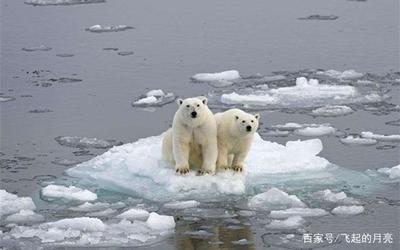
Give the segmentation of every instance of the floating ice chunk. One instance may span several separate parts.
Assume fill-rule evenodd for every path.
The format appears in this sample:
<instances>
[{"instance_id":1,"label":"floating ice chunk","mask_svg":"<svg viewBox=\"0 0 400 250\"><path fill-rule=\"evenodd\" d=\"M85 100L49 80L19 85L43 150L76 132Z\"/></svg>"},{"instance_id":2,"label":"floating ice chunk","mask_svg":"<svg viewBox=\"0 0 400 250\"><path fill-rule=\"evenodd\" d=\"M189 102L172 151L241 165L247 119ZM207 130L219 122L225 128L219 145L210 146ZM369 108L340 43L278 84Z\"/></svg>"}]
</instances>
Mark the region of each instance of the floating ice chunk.
<instances>
[{"instance_id":1,"label":"floating ice chunk","mask_svg":"<svg viewBox=\"0 0 400 250\"><path fill-rule=\"evenodd\" d=\"M84 179L87 182L111 190L138 196L144 198L161 202L166 201L193 198L197 200L205 199L209 200L212 197L225 197L229 194L240 195L245 193L247 184L251 187L253 180L263 174L285 173L309 170L321 170L328 166L329 162L323 158L316 156L323 148L321 141L317 139L287 142L286 146L266 141L256 134L253 141L252 147L246 159L246 174L237 174L230 171L220 172L213 176L196 176L192 171L189 175L184 177L175 175L173 168L163 161L161 155L162 135L141 139L139 141L112 148L107 152L89 161L80 164L73 168L67 170L68 175Z\"/></svg>"},{"instance_id":2,"label":"floating ice chunk","mask_svg":"<svg viewBox=\"0 0 400 250\"><path fill-rule=\"evenodd\" d=\"M237 216L236 214L230 211L228 211L222 208L189 208L185 210L184 209L184 213L189 215L207 219L222 218L232 218Z\"/></svg>"},{"instance_id":3,"label":"floating ice chunk","mask_svg":"<svg viewBox=\"0 0 400 250\"><path fill-rule=\"evenodd\" d=\"M280 130L282 130L289 131L297 129L302 128L306 125L302 124L304 125L296 123L295 123L290 122L292 123L287 123L282 125L280 124L274 126L272 127Z\"/></svg>"},{"instance_id":4,"label":"floating ice chunk","mask_svg":"<svg viewBox=\"0 0 400 250\"><path fill-rule=\"evenodd\" d=\"M326 201L328 201L334 203L339 203L348 205L355 204L359 204L360 202L355 199L351 197L347 197L346 193L342 192L335 193L328 189L325 190L316 192L315 195L320 198L321 198Z\"/></svg>"},{"instance_id":5,"label":"floating ice chunk","mask_svg":"<svg viewBox=\"0 0 400 250\"><path fill-rule=\"evenodd\" d=\"M364 212L364 207L362 206L339 206L335 208L331 211L331 213L337 215L355 215L360 214Z\"/></svg>"},{"instance_id":6,"label":"floating ice chunk","mask_svg":"<svg viewBox=\"0 0 400 250\"><path fill-rule=\"evenodd\" d=\"M307 207L298 197L294 195L290 195L285 192L280 190L277 188L272 188L267 191L256 195L251 198L248 203L248 206L253 209L262 210L284 209L294 207Z\"/></svg>"},{"instance_id":7,"label":"floating ice chunk","mask_svg":"<svg viewBox=\"0 0 400 250\"><path fill-rule=\"evenodd\" d=\"M378 172L383 173L389 176L389 178L394 179L400 178L400 165L396 165L398 166L395 166L391 168L382 168L378 169Z\"/></svg>"},{"instance_id":8,"label":"floating ice chunk","mask_svg":"<svg viewBox=\"0 0 400 250\"><path fill-rule=\"evenodd\" d=\"M75 218L70 218L58 220L59 221L45 223L46 226L51 227L55 227L61 229L70 229L83 231L87 232L104 231L106 228L105 224L99 219L98 218L82 217L79 217Z\"/></svg>"},{"instance_id":9,"label":"floating ice chunk","mask_svg":"<svg viewBox=\"0 0 400 250\"><path fill-rule=\"evenodd\" d=\"M124 31L129 29L133 29L133 27L127 25L123 25L107 26L102 26L98 24L96 24L86 29L86 31L88 31L96 33L109 32L113 32Z\"/></svg>"},{"instance_id":10,"label":"floating ice chunk","mask_svg":"<svg viewBox=\"0 0 400 250\"><path fill-rule=\"evenodd\" d=\"M92 201L97 199L97 195L94 193L88 190L84 190L80 188L78 188L74 186L65 187L65 186L52 185L48 185L42 189L42 195L47 197L54 198L62 198L71 200L88 201Z\"/></svg>"},{"instance_id":11,"label":"floating ice chunk","mask_svg":"<svg viewBox=\"0 0 400 250\"><path fill-rule=\"evenodd\" d=\"M341 138L340 141L341 142L344 144L351 145L357 145L366 146L373 145L377 143L377 140L373 139L357 137L349 135L345 138Z\"/></svg>"},{"instance_id":12,"label":"floating ice chunk","mask_svg":"<svg viewBox=\"0 0 400 250\"><path fill-rule=\"evenodd\" d=\"M164 204L164 207L172 209L184 209L189 208L196 207L200 205L200 202L193 200L190 200L186 201L181 201L171 202Z\"/></svg>"},{"instance_id":13,"label":"floating ice chunk","mask_svg":"<svg viewBox=\"0 0 400 250\"><path fill-rule=\"evenodd\" d=\"M300 20L334 20L338 19L338 16L334 15L321 15L315 14L317 15L311 15L307 17L305 17L297 18Z\"/></svg>"},{"instance_id":14,"label":"floating ice chunk","mask_svg":"<svg viewBox=\"0 0 400 250\"><path fill-rule=\"evenodd\" d=\"M61 159L56 159L52 161L50 161L54 164L62 166L71 166L76 165L80 163L81 162L77 160Z\"/></svg>"},{"instance_id":15,"label":"floating ice chunk","mask_svg":"<svg viewBox=\"0 0 400 250\"><path fill-rule=\"evenodd\" d=\"M266 225L267 228L276 229L296 229L301 227L305 225L306 223L306 221L300 216L292 216L284 220L273 220L270 224Z\"/></svg>"},{"instance_id":16,"label":"floating ice chunk","mask_svg":"<svg viewBox=\"0 0 400 250\"><path fill-rule=\"evenodd\" d=\"M88 212L98 211L101 210L106 209L111 205L108 203L99 202L95 203L86 202L76 207L74 207L68 208L73 211Z\"/></svg>"},{"instance_id":17,"label":"floating ice chunk","mask_svg":"<svg viewBox=\"0 0 400 250\"><path fill-rule=\"evenodd\" d=\"M175 224L174 217L170 216L162 215L160 215L154 212L151 212L146 222L147 225L151 228L155 230L163 230L175 228Z\"/></svg>"},{"instance_id":18,"label":"floating ice chunk","mask_svg":"<svg viewBox=\"0 0 400 250\"><path fill-rule=\"evenodd\" d=\"M36 206L35 205L30 197L19 197L16 195L9 193L5 190L0 189L0 216L8 215L17 213L21 211L22 210L35 210Z\"/></svg>"},{"instance_id":19,"label":"floating ice chunk","mask_svg":"<svg viewBox=\"0 0 400 250\"><path fill-rule=\"evenodd\" d=\"M353 79L360 78L364 75L361 73L357 72L354 70L346 70L342 72L334 70L328 70L326 71L318 71L317 74L324 75L334 78L341 79Z\"/></svg>"},{"instance_id":20,"label":"floating ice chunk","mask_svg":"<svg viewBox=\"0 0 400 250\"><path fill-rule=\"evenodd\" d=\"M294 216L309 217L320 217L329 214L328 212L322 209L318 208L287 208L289 209L281 210L277 210L271 211L270 216L272 218L278 219L282 219Z\"/></svg>"},{"instance_id":21,"label":"floating ice chunk","mask_svg":"<svg viewBox=\"0 0 400 250\"><path fill-rule=\"evenodd\" d=\"M61 145L70 147L81 148L109 148L117 145L121 145L123 143L112 140L106 140L94 138L81 137L75 136L59 136L54 139Z\"/></svg>"},{"instance_id":22,"label":"floating ice chunk","mask_svg":"<svg viewBox=\"0 0 400 250\"><path fill-rule=\"evenodd\" d=\"M107 209L101 211L97 211L93 212L87 214L87 216L94 217L108 217L113 214L117 213L117 211L111 208L107 208Z\"/></svg>"},{"instance_id":23,"label":"floating ice chunk","mask_svg":"<svg viewBox=\"0 0 400 250\"><path fill-rule=\"evenodd\" d=\"M148 91L145 95L142 95L138 98L132 103L132 106L137 107L147 107L162 106L166 104L170 103L174 101L176 97L175 97L174 93L170 92L171 93L166 93L161 89L154 89L156 90L152 90Z\"/></svg>"},{"instance_id":24,"label":"floating ice chunk","mask_svg":"<svg viewBox=\"0 0 400 250\"><path fill-rule=\"evenodd\" d=\"M36 6L56 5L69 5L80 4L99 3L103 3L107 1L105 0L28 0L24 2L26 3L25 4Z\"/></svg>"},{"instance_id":25,"label":"floating ice chunk","mask_svg":"<svg viewBox=\"0 0 400 250\"><path fill-rule=\"evenodd\" d=\"M6 102L15 100L15 98L14 97L6 96L0 96L0 102Z\"/></svg>"},{"instance_id":26,"label":"floating ice chunk","mask_svg":"<svg viewBox=\"0 0 400 250\"><path fill-rule=\"evenodd\" d=\"M326 126L322 125L324 126L314 127L307 127L298 129L294 131L295 134L303 136L320 136L334 134L336 131L336 129L330 126Z\"/></svg>"},{"instance_id":27,"label":"floating ice chunk","mask_svg":"<svg viewBox=\"0 0 400 250\"><path fill-rule=\"evenodd\" d=\"M379 141L397 142L400 142L400 135L396 134L397 135L385 135L375 134L371 132L361 132L361 137L369 139L373 139Z\"/></svg>"},{"instance_id":28,"label":"floating ice chunk","mask_svg":"<svg viewBox=\"0 0 400 250\"><path fill-rule=\"evenodd\" d=\"M9 223L17 223L15 224L34 222L39 222L44 220L44 218L43 216L38 214L31 210L27 209L22 209L24 210L21 210L17 213L10 215L6 217L5 221Z\"/></svg>"},{"instance_id":29,"label":"floating ice chunk","mask_svg":"<svg viewBox=\"0 0 400 250\"><path fill-rule=\"evenodd\" d=\"M328 103L334 104L347 103L354 103L363 98L354 86L318 84L318 80L314 79L307 80L305 77L296 78L296 86L276 88L275 89L259 90L249 94L239 94L235 92L228 94L221 94L221 103L232 105L239 104L244 105L265 106L278 104L282 106L299 106L308 107L319 106Z\"/></svg>"},{"instance_id":30,"label":"floating ice chunk","mask_svg":"<svg viewBox=\"0 0 400 250\"><path fill-rule=\"evenodd\" d=\"M187 231L183 234L186 235L187 235L191 237L192 238L200 239L204 239L209 238L214 236L214 234L204 230L200 230L198 231Z\"/></svg>"},{"instance_id":31,"label":"floating ice chunk","mask_svg":"<svg viewBox=\"0 0 400 250\"><path fill-rule=\"evenodd\" d=\"M284 130L285 131L277 130L269 130L267 131L262 133L262 135L266 136L277 137L287 137L290 133L290 131Z\"/></svg>"},{"instance_id":32,"label":"floating ice chunk","mask_svg":"<svg viewBox=\"0 0 400 250\"><path fill-rule=\"evenodd\" d=\"M116 53L121 56L127 56L132 55L135 53L132 51L123 51Z\"/></svg>"},{"instance_id":33,"label":"floating ice chunk","mask_svg":"<svg viewBox=\"0 0 400 250\"><path fill-rule=\"evenodd\" d=\"M350 114L354 112L354 110L347 106L341 105L328 105L312 110L312 114L317 116L332 117L337 116L346 115Z\"/></svg>"},{"instance_id":34,"label":"floating ice chunk","mask_svg":"<svg viewBox=\"0 0 400 250\"><path fill-rule=\"evenodd\" d=\"M132 220L144 220L148 219L149 215L149 212L143 209L137 208L132 208L118 215L117 218Z\"/></svg>"},{"instance_id":35,"label":"floating ice chunk","mask_svg":"<svg viewBox=\"0 0 400 250\"><path fill-rule=\"evenodd\" d=\"M231 241L232 244L237 245L247 245L251 243L251 242L246 239L242 239L235 241Z\"/></svg>"},{"instance_id":36,"label":"floating ice chunk","mask_svg":"<svg viewBox=\"0 0 400 250\"><path fill-rule=\"evenodd\" d=\"M30 52L37 51L48 51L52 49L53 48L43 45L39 45L41 46L31 47L25 47L21 49L24 51Z\"/></svg>"},{"instance_id":37,"label":"floating ice chunk","mask_svg":"<svg viewBox=\"0 0 400 250\"><path fill-rule=\"evenodd\" d=\"M225 71L217 73L198 73L191 77L192 80L201 82L218 81L231 81L236 80L241 78L241 77L238 71L234 70L227 70L229 71Z\"/></svg>"}]
</instances>

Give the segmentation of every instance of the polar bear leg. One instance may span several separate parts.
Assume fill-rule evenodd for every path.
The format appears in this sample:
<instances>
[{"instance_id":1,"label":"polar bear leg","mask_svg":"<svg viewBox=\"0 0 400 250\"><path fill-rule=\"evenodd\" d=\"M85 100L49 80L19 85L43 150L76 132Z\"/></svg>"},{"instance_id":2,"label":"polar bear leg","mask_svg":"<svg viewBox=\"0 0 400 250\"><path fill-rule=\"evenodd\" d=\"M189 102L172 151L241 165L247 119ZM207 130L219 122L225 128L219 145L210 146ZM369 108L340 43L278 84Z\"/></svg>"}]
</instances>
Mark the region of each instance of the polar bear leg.
<instances>
[{"instance_id":1,"label":"polar bear leg","mask_svg":"<svg viewBox=\"0 0 400 250\"><path fill-rule=\"evenodd\" d=\"M229 167L230 166L228 156L228 151L226 147L222 145L219 145L218 150L217 166L219 170L227 170Z\"/></svg>"},{"instance_id":2,"label":"polar bear leg","mask_svg":"<svg viewBox=\"0 0 400 250\"><path fill-rule=\"evenodd\" d=\"M244 161L250 148L250 146L245 146L242 150L234 155L232 163L232 169L237 172L242 172L243 170L244 165Z\"/></svg>"},{"instance_id":3,"label":"polar bear leg","mask_svg":"<svg viewBox=\"0 0 400 250\"><path fill-rule=\"evenodd\" d=\"M186 142L180 141L174 138L173 141L173 153L176 164L175 165L175 169L177 174L185 174L189 173L189 155L190 149L189 142Z\"/></svg>"},{"instance_id":4,"label":"polar bear leg","mask_svg":"<svg viewBox=\"0 0 400 250\"><path fill-rule=\"evenodd\" d=\"M211 141L202 146L203 163L199 172L200 175L205 174L210 174L214 175L215 173L217 157L218 157L218 151L217 144L216 140L209 140Z\"/></svg>"},{"instance_id":5,"label":"polar bear leg","mask_svg":"<svg viewBox=\"0 0 400 250\"><path fill-rule=\"evenodd\" d=\"M173 154L172 135L172 129L168 129L165 133L163 138L162 147L162 155L164 160L172 166L175 166L175 163Z\"/></svg>"}]
</instances>

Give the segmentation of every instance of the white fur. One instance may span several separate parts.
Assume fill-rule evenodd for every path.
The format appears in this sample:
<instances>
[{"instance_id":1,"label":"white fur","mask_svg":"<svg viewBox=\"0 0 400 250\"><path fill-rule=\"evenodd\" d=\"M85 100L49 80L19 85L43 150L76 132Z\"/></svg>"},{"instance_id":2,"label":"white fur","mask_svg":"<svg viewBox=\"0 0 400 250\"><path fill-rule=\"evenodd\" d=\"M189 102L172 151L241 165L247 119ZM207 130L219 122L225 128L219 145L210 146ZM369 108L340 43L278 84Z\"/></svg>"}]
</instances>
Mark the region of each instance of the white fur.
<instances>
[{"instance_id":1,"label":"white fur","mask_svg":"<svg viewBox=\"0 0 400 250\"><path fill-rule=\"evenodd\" d=\"M236 171L243 171L243 163L250 149L254 135L258 128L260 114L253 115L245 112L239 109L231 109L221 113L215 114L218 130L217 137L218 135L218 154L217 165L218 169L226 169L231 168ZM251 126L251 131L247 131L246 126Z\"/></svg>"},{"instance_id":2,"label":"white fur","mask_svg":"<svg viewBox=\"0 0 400 250\"><path fill-rule=\"evenodd\" d=\"M217 125L213 114L209 109L207 105L207 99L204 97L198 97L196 98L178 99L177 101L179 108L175 114L172 126L165 134L162 147L163 157L166 161L175 166L175 169L178 174L185 174L189 172L190 167L195 168L200 168L199 173L202 174L206 173L215 174L217 155L218 157L217 138ZM193 111L197 112L197 118L190 117Z\"/></svg>"}]
</instances>

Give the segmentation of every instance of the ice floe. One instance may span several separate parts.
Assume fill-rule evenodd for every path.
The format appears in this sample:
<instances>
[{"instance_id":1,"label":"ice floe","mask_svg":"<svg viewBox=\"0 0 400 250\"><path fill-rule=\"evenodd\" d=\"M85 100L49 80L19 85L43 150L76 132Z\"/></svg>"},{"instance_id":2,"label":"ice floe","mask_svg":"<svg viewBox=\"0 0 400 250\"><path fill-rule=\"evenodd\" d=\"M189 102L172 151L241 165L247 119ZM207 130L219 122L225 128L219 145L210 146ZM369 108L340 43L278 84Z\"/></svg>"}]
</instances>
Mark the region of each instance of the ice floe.
<instances>
[{"instance_id":1,"label":"ice floe","mask_svg":"<svg viewBox=\"0 0 400 250\"><path fill-rule=\"evenodd\" d=\"M66 186L52 185L48 185L42 189L41 194L46 197L51 198L62 198L70 200L87 201L92 201L97 199L97 195L91 191L82 189L74 186L64 187Z\"/></svg>"},{"instance_id":2,"label":"ice floe","mask_svg":"<svg viewBox=\"0 0 400 250\"><path fill-rule=\"evenodd\" d=\"M329 117L333 117L337 116L346 115L350 114L354 112L354 110L347 106L341 105L325 105L327 106L320 107L316 109L312 110L312 115L319 116Z\"/></svg>"},{"instance_id":3,"label":"ice floe","mask_svg":"<svg viewBox=\"0 0 400 250\"><path fill-rule=\"evenodd\" d=\"M400 180L400 165L396 165L398 166L395 166L391 168L382 168L378 169L378 172L383 173L389 176L389 178L393 179L397 179L398 177Z\"/></svg>"},{"instance_id":4,"label":"ice floe","mask_svg":"<svg viewBox=\"0 0 400 250\"><path fill-rule=\"evenodd\" d=\"M15 100L15 97L7 96L0 96L0 102L6 102Z\"/></svg>"},{"instance_id":5,"label":"ice floe","mask_svg":"<svg viewBox=\"0 0 400 250\"><path fill-rule=\"evenodd\" d=\"M249 245L251 242L246 239L239 239L241 240L231 241L232 244L237 245Z\"/></svg>"},{"instance_id":6,"label":"ice floe","mask_svg":"<svg viewBox=\"0 0 400 250\"><path fill-rule=\"evenodd\" d=\"M293 207L307 207L298 197L294 195L290 195L287 193L277 188L272 188L267 191L263 193L258 194L254 196L249 200L248 205L250 208L258 210L268 210L281 209L285 209Z\"/></svg>"},{"instance_id":7,"label":"ice floe","mask_svg":"<svg viewBox=\"0 0 400 250\"><path fill-rule=\"evenodd\" d=\"M192 76L191 79L195 81L201 82L220 81L232 81L242 78L237 70L227 70L229 71L225 71L216 73L199 73Z\"/></svg>"},{"instance_id":8,"label":"ice floe","mask_svg":"<svg viewBox=\"0 0 400 250\"><path fill-rule=\"evenodd\" d=\"M331 70L333 69L325 71L320 71L316 72L316 74L323 75L330 77L339 79L343 80L346 79L355 79L363 77L364 74L362 73L357 72L354 70L346 70L342 72L335 70Z\"/></svg>"},{"instance_id":9,"label":"ice floe","mask_svg":"<svg viewBox=\"0 0 400 250\"><path fill-rule=\"evenodd\" d=\"M91 138L75 136L59 136L55 137L55 139L60 145L77 148L102 148L100 149L109 148L117 145L121 145L123 143L113 140L106 140L95 138Z\"/></svg>"},{"instance_id":10,"label":"ice floe","mask_svg":"<svg viewBox=\"0 0 400 250\"><path fill-rule=\"evenodd\" d=\"M334 208L331 212L332 214L339 215L355 215L360 214L364 212L364 207L362 206L358 206L355 205L351 206L339 206Z\"/></svg>"},{"instance_id":11,"label":"ice floe","mask_svg":"<svg viewBox=\"0 0 400 250\"><path fill-rule=\"evenodd\" d=\"M98 24L97 24L85 29L87 30L86 31L97 33L110 32L114 32L123 31L131 29L133 29L133 27L126 25L120 25L102 26Z\"/></svg>"},{"instance_id":12,"label":"ice floe","mask_svg":"<svg viewBox=\"0 0 400 250\"><path fill-rule=\"evenodd\" d=\"M132 220L146 220L149 216L149 212L143 209L137 208L132 208L126 211L125 211L117 216L116 217L118 218Z\"/></svg>"},{"instance_id":13,"label":"ice floe","mask_svg":"<svg viewBox=\"0 0 400 250\"><path fill-rule=\"evenodd\" d=\"M7 215L18 213L22 210L35 210L36 206L35 205L30 197L19 197L16 195L7 192L6 190L0 189L0 215L1 217Z\"/></svg>"},{"instance_id":14,"label":"ice floe","mask_svg":"<svg viewBox=\"0 0 400 250\"><path fill-rule=\"evenodd\" d=\"M371 132L361 132L361 137L369 139L373 139L378 141L393 142L400 142L400 136L399 134L391 135L385 135L375 134Z\"/></svg>"},{"instance_id":15,"label":"ice floe","mask_svg":"<svg viewBox=\"0 0 400 250\"><path fill-rule=\"evenodd\" d=\"M271 211L270 216L271 218L278 219L282 219L294 216L309 217L319 217L324 216L329 214L328 212L322 209L318 208L299 208L295 207L297 208L290 208L283 210L275 210Z\"/></svg>"},{"instance_id":16,"label":"ice floe","mask_svg":"<svg viewBox=\"0 0 400 250\"><path fill-rule=\"evenodd\" d=\"M373 145L377 143L377 140L368 138L363 138L351 135L348 136L344 138L341 138L340 141L341 142L344 144L351 145L368 146Z\"/></svg>"},{"instance_id":17,"label":"ice floe","mask_svg":"<svg viewBox=\"0 0 400 250\"><path fill-rule=\"evenodd\" d=\"M8 223L17 223L15 224L28 223L39 222L44 220L44 218L42 215L38 214L31 210L27 209L22 209L17 213L10 215L5 218L5 221Z\"/></svg>"},{"instance_id":18,"label":"ice floe","mask_svg":"<svg viewBox=\"0 0 400 250\"><path fill-rule=\"evenodd\" d=\"M173 102L176 98L173 92L166 93L161 89L155 89L149 91L144 95L139 96L136 100L132 102L132 106L135 107L153 107L162 106L169 103Z\"/></svg>"},{"instance_id":19,"label":"ice floe","mask_svg":"<svg viewBox=\"0 0 400 250\"><path fill-rule=\"evenodd\" d=\"M357 200L351 197L348 197L343 191L341 192L335 193L328 189L325 190L316 192L315 195L318 198L320 198L326 201L334 203L338 203L342 204L349 205L359 204L360 202Z\"/></svg>"},{"instance_id":20,"label":"ice floe","mask_svg":"<svg viewBox=\"0 0 400 250\"><path fill-rule=\"evenodd\" d=\"M23 51L31 52L36 51L48 51L52 49L52 48L45 45L38 45L40 46L26 47L22 48Z\"/></svg>"},{"instance_id":21,"label":"ice floe","mask_svg":"<svg viewBox=\"0 0 400 250\"><path fill-rule=\"evenodd\" d=\"M236 174L230 171L222 171L213 176L196 176L193 170L187 177L176 176L172 166L168 166L162 159L161 152L162 135L141 139L135 142L112 148L107 152L66 171L68 175L79 178L110 190L139 196L150 200L164 201L184 199L191 197L198 199L222 196L233 194L237 195L246 193L246 186L258 184L252 179L256 179L264 174L285 173L312 170L322 170L330 164L327 160L316 156L322 149L322 142L318 139L302 141L288 141L286 146L266 141L256 134L253 143L252 148L246 160L246 174Z\"/></svg>"},{"instance_id":22,"label":"ice floe","mask_svg":"<svg viewBox=\"0 0 400 250\"><path fill-rule=\"evenodd\" d=\"M303 136L308 136L312 137L328 135L334 134L336 131L336 129L330 126L326 125L321 125L323 126L309 127L305 127L297 129L294 132L295 134Z\"/></svg>"},{"instance_id":23,"label":"ice floe","mask_svg":"<svg viewBox=\"0 0 400 250\"><path fill-rule=\"evenodd\" d=\"M99 3L103 3L107 1L105 0L28 0L23 3L30 5L37 6L57 5L71 5L80 4Z\"/></svg>"},{"instance_id":24,"label":"ice floe","mask_svg":"<svg viewBox=\"0 0 400 250\"><path fill-rule=\"evenodd\" d=\"M271 221L271 223L266 225L267 228L274 229L286 230L289 229L297 229L305 225L306 223L306 221L300 216L292 216L288 218L283 220L275 220Z\"/></svg>"},{"instance_id":25,"label":"ice floe","mask_svg":"<svg viewBox=\"0 0 400 250\"><path fill-rule=\"evenodd\" d=\"M151 228L155 230L164 230L171 229L175 227L175 222L173 217L171 216L164 215L160 215L154 212L151 212L146 222L147 225Z\"/></svg>"},{"instance_id":26,"label":"ice floe","mask_svg":"<svg viewBox=\"0 0 400 250\"><path fill-rule=\"evenodd\" d=\"M296 85L294 86L268 89L254 90L250 93L246 93L240 94L236 92L222 94L220 100L223 104L233 105L258 106L263 107L270 106L274 107L275 106L289 107L293 106L310 107L319 106L328 104L333 105L366 101L366 99L354 86L344 85L319 84L318 80L314 79L307 80L305 77L300 77L296 79Z\"/></svg>"},{"instance_id":27,"label":"ice floe","mask_svg":"<svg viewBox=\"0 0 400 250\"><path fill-rule=\"evenodd\" d=\"M181 201L171 202L164 204L164 207L171 209L184 209L189 208L196 207L200 205L200 202L193 200L190 200L186 201Z\"/></svg>"}]
</instances>

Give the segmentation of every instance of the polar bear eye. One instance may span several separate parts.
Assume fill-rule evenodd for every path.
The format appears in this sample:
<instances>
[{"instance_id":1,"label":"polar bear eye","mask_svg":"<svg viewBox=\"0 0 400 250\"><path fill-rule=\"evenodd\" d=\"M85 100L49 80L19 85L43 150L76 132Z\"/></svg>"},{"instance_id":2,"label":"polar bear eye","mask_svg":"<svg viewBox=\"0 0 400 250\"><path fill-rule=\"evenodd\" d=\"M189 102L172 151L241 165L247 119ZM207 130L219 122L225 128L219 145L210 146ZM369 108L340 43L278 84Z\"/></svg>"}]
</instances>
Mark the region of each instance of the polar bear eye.
<instances>
[{"instance_id":1,"label":"polar bear eye","mask_svg":"<svg viewBox=\"0 0 400 250\"><path fill-rule=\"evenodd\" d=\"M197 107L200 107L199 103L198 105L197 103Z\"/></svg>"},{"instance_id":2,"label":"polar bear eye","mask_svg":"<svg viewBox=\"0 0 400 250\"><path fill-rule=\"evenodd\" d=\"M245 120L242 120L242 123L245 123Z\"/></svg>"},{"instance_id":3,"label":"polar bear eye","mask_svg":"<svg viewBox=\"0 0 400 250\"><path fill-rule=\"evenodd\" d=\"M255 121L251 120L252 123Z\"/></svg>"},{"instance_id":4,"label":"polar bear eye","mask_svg":"<svg viewBox=\"0 0 400 250\"><path fill-rule=\"evenodd\" d=\"M191 107L189 106L191 105L186 105L187 108Z\"/></svg>"}]
</instances>

